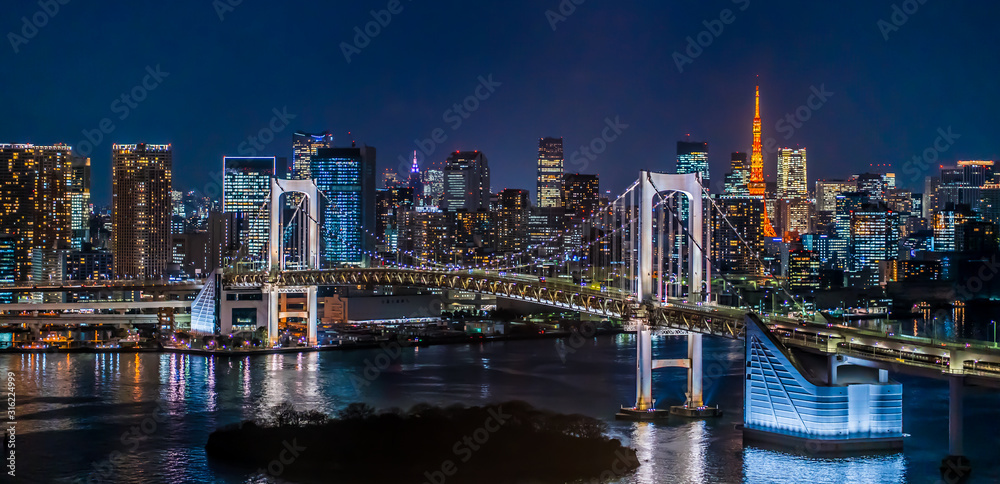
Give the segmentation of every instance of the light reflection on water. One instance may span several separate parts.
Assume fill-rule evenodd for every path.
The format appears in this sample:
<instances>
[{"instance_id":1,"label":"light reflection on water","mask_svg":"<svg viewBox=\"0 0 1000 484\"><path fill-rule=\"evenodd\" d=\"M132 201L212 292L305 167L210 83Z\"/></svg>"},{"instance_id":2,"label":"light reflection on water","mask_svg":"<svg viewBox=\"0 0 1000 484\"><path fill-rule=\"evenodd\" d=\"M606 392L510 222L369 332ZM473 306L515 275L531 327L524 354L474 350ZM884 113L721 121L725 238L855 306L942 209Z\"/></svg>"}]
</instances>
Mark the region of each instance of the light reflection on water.
<instances>
[{"instance_id":1,"label":"light reflection on water","mask_svg":"<svg viewBox=\"0 0 1000 484\"><path fill-rule=\"evenodd\" d=\"M127 458L107 482L202 482L243 483L263 481L247 472L208 461L203 450L209 433L218 427L257 416L273 405L288 400L300 407L331 413L359 399L381 408L409 408L417 403L483 405L508 400L523 400L542 408L606 419L614 436L637 449L642 465L638 471L615 482L623 484L770 482L935 482L937 465L947 450L947 383L933 380L899 377L904 385L904 431L911 434L901 454L850 459L823 459L745 447L735 425L742 419L742 345L736 342L706 337L705 354L721 362L722 371L705 375L708 404L720 404L725 414L719 419L688 421L679 419L657 424L618 422L610 419L619 406L634 401L634 344L631 335L595 339L573 352L561 351L553 340L431 347L410 350L366 385L356 386L367 366L382 350L273 355L234 358L163 354L0 355L0 364L17 374L18 406L19 471L41 482L70 482L75 478L84 478L113 452L122 452ZM995 459L1000 437L987 426L972 423L996 420L1000 399L995 393L970 390L966 400L966 446L975 466L973 483L1000 481L1000 464ZM683 402L686 389L686 371L667 369L654 372L654 398L661 407ZM159 404L168 410L170 417L132 446L123 443L120 436L149 418ZM655 338L654 358L684 358L687 346L683 338ZM51 465L48 456L59 456L60 466Z\"/></svg>"}]
</instances>

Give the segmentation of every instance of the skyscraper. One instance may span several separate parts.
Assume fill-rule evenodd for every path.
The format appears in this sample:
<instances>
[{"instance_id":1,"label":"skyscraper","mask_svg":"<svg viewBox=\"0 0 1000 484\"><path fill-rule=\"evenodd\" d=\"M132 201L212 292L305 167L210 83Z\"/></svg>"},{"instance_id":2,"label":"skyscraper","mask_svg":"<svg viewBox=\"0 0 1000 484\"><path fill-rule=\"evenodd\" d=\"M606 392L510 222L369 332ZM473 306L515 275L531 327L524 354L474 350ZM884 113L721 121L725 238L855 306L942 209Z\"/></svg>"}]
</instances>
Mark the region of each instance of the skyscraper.
<instances>
[{"instance_id":1,"label":"skyscraper","mask_svg":"<svg viewBox=\"0 0 1000 484\"><path fill-rule=\"evenodd\" d=\"M241 228L239 236L241 251L244 261L263 261L267 258L265 252L269 237L270 207L266 206L270 196L271 180L276 174L276 157L224 157L223 198L223 212L242 214L245 226Z\"/></svg>"},{"instance_id":2,"label":"skyscraper","mask_svg":"<svg viewBox=\"0 0 1000 484\"><path fill-rule=\"evenodd\" d=\"M70 188L72 184L72 148L64 145L38 146L27 144L1 144L0 149L0 228L15 237L16 272L18 280L26 280L31 275L32 250L54 250L68 246L71 240L72 230Z\"/></svg>"},{"instance_id":3,"label":"skyscraper","mask_svg":"<svg viewBox=\"0 0 1000 484\"><path fill-rule=\"evenodd\" d=\"M564 186L566 216L578 221L589 219L600 209L599 175L583 174L566 174Z\"/></svg>"},{"instance_id":4,"label":"skyscraper","mask_svg":"<svg viewBox=\"0 0 1000 484\"><path fill-rule=\"evenodd\" d=\"M564 155L562 138L541 138L539 142L537 167L538 171L537 184L537 207L542 208L554 208L561 207L563 202L562 196L564 169Z\"/></svg>"},{"instance_id":5,"label":"skyscraper","mask_svg":"<svg viewBox=\"0 0 1000 484\"><path fill-rule=\"evenodd\" d=\"M72 175L69 189L71 226L71 241L73 249L81 250L84 242L89 242L90 194L91 178L90 159L77 157L72 159L71 164Z\"/></svg>"},{"instance_id":6,"label":"skyscraper","mask_svg":"<svg viewBox=\"0 0 1000 484\"><path fill-rule=\"evenodd\" d=\"M757 87L756 96L756 101L755 116L753 124L753 140L751 160L751 176L748 185L748 189L750 196L764 199L766 194L766 185L763 172L763 160L761 136L762 132L762 126L760 114L760 104L759 87ZM765 237L775 237L776 233L771 223L765 207L763 215L761 218L761 231Z\"/></svg>"},{"instance_id":7,"label":"skyscraper","mask_svg":"<svg viewBox=\"0 0 1000 484\"><path fill-rule=\"evenodd\" d=\"M499 195L499 212L497 216L497 235L498 251L505 253L519 253L526 249L528 238L528 228L530 212L529 194L526 190L514 189L504 189Z\"/></svg>"},{"instance_id":8,"label":"skyscraper","mask_svg":"<svg viewBox=\"0 0 1000 484\"><path fill-rule=\"evenodd\" d=\"M807 171L807 153L806 148L796 149L788 148L784 148L779 151L778 158L778 174L777 197L783 199L793 199L797 198L804 199L808 198Z\"/></svg>"},{"instance_id":9,"label":"skyscraper","mask_svg":"<svg viewBox=\"0 0 1000 484\"><path fill-rule=\"evenodd\" d=\"M167 265L171 260L172 244L170 229L172 210L171 186L172 182L172 145L116 144L112 148L113 189L112 210L112 250L115 276L119 278L158 278L166 275Z\"/></svg>"},{"instance_id":10,"label":"skyscraper","mask_svg":"<svg viewBox=\"0 0 1000 484\"><path fill-rule=\"evenodd\" d=\"M748 183L750 179L750 167L748 160L747 153L743 152L735 152L731 154L731 171L726 175L725 179L724 192L726 196L749 196Z\"/></svg>"},{"instance_id":11,"label":"skyscraper","mask_svg":"<svg viewBox=\"0 0 1000 484\"><path fill-rule=\"evenodd\" d=\"M696 173L700 173L702 185L708 188L709 184L708 142L693 142L679 141L677 144L677 159L676 172L679 174Z\"/></svg>"},{"instance_id":12,"label":"skyscraper","mask_svg":"<svg viewBox=\"0 0 1000 484\"><path fill-rule=\"evenodd\" d=\"M361 147L353 146L349 148L320 148L312 158L310 167L311 175L322 193L320 197L322 232L321 265L325 267L346 265L367 265L375 249L374 233L376 228L376 148L367 146Z\"/></svg>"},{"instance_id":13,"label":"skyscraper","mask_svg":"<svg viewBox=\"0 0 1000 484\"><path fill-rule=\"evenodd\" d=\"M328 132L317 134L313 134L302 132L297 132L293 134L293 162L292 179L307 179L311 178L311 158L316 155L318 149L325 148L334 148L334 142L333 135Z\"/></svg>"},{"instance_id":14,"label":"skyscraper","mask_svg":"<svg viewBox=\"0 0 1000 484\"><path fill-rule=\"evenodd\" d=\"M465 210L470 212L489 209L490 189L490 173L487 159L483 153L478 151L456 151L449 156L444 169L444 195L440 208L445 211Z\"/></svg>"}]
</instances>

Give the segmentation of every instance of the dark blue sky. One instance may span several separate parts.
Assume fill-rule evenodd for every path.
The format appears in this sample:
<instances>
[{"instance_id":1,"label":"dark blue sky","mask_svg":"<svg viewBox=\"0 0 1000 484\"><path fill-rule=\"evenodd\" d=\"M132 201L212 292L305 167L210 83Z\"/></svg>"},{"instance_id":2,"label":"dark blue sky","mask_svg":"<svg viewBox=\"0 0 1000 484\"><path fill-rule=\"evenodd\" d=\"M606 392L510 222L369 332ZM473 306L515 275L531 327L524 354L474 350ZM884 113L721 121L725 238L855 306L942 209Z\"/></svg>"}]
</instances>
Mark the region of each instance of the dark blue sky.
<instances>
[{"instance_id":1,"label":"dark blue sky","mask_svg":"<svg viewBox=\"0 0 1000 484\"><path fill-rule=\"evenodd\" d=\"M552 30L545 10L558 11L560 0L402 1L402 9L348 64L340 46L373 19L369 11L386 9L388 0L271 2L244 0L221 18L210 0L164 2L68 2L53 17L42 13L36 1L7 5L3 31L21 32L23 16L47 21L15 54L10 35L2 48L4 116L0 117L0 142L79 143L107 117L115 127L93 150L95 203L109 202L111 143L173 143L175 187L203 189L220 166L222 155L240 155L240 145L271 123L275 108L295 116L260 153L291 157L291 132L332 130L342 145L353 139L377 147L379 169L392 166L438 127L448 137L430 157L442 160L452 149L482 149L493 169L493 188L534 188L538 137L563 136L567 155L601 135L608 117L629 125L597 158L580 164L567 160L567 171L599 173L603 190L619 191L637 177L638 169L673 170L676 141L687 135L709 142L713 183L720 182L731 152L750 150L754 85L761 84L765 138L774 137L783 145L808 147L810 179L843 177L875 163L892 163L904 185L932 171L905 161L933 146L942 127L958 135L940 161L998 158L998 43L995 24L1000 8L995 2L928 0L886 40L877 24L906 2L859 0L817 2L796 0L626 1L586 0ZM680 73L672 56L729 8L735 19ZM834 93L787 141L774 123L807 102L814 86ZM445 112L475 93L480 75L502 84L456 130ZM111 103L143 82L148 65L169 74L121 119L124 109ZM765 155L766 171L773 180L775 156Z\"/></svg>"}]
</instances>

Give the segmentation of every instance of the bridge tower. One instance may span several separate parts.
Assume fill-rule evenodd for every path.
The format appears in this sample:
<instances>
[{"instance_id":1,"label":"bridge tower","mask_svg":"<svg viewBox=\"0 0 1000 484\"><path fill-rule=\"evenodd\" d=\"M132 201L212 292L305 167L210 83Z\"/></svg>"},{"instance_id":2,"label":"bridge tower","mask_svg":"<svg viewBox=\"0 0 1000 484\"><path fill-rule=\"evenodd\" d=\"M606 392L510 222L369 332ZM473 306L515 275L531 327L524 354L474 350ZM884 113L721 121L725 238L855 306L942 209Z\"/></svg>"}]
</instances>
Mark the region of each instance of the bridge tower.
<instances>
[{"instance_id":1,"label":"bridge tower","mask_svg":"<svg viewBox=\"0 0 1000 484\"><path fill-rule=\"evenodd\" d=\"M636 297L639 303L663 304L663 276L654 284L653 214L656 207L660 206L666 197L679 194L687 198L689 209L687 235L690 239L688 259L688 301L701 304L710 301L710 275L707 271L705 234L702 187L697 173L681 174L668 174L640 171L639 194L640 194L638 271ZM652 360L651 344L652 330L644 314L639 313L631 324L637 335L636 405L622 410L618 418L645 420L661 418L669 414L691 417L706 417L720 415L718 407L707 407L703 401L702 337L700 333L688 332L688 359ZM672 407L669 411L654 409L651 387L651 370L668 367L680 367L688 369L688 388L685 405ZM664 225L661 220L657 228L660 253L655 269L658 274L662 273Z\"/></svg>"},{"instance_id":2,"label":"bridge tower","mask_svg":"<svg viewBox=\"0 0 1000 484\"><path fill-rule=\"evenodd\" d=\"M281 194L297 193L305 195L308 213L306 259L307 269L319 269L320 227L318 219L320 215L318 187L312 179L294 180L284 180L272 177L271 182L269 239L268 254L268 268L273 275L285 270L283 232L281 220ZM268 300L268 336L270 344L274 345L278 340L279 304L280 293L305 293L307 298L306 310L308 345L317 344L317 320L318 314L317 287L313 285L302 287L279 287L274 283L265 285L264 291Z\"/></svg>"}]
</instances>

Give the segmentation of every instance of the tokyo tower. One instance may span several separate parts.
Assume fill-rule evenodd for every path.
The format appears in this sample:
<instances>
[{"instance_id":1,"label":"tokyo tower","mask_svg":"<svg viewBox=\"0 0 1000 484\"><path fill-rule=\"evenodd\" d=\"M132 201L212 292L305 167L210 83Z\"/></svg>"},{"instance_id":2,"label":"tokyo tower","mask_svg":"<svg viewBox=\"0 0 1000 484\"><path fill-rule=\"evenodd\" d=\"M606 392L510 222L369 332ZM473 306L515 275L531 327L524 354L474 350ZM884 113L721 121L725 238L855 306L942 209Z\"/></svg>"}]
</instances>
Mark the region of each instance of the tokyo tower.
<instances>
[{"instance_id":1,"label":"tokyo tower","mask_svg":"<svg viewBox=\"0 0 1000 484\"><path fill-rule=\"evenodd\" d=\"M756 92L756 111L753 126L753 142L751 158L751 175L748 185L748 189L750 196L754 197L765 198L766 187L763 172L763 162L761 136L762 130L762 125L760 115L760 104L759 85ZM765 202L763 211L761 227L765 237L776 237L776 233L770 221L767 211Z\"/></svg>"}]
</instances>

